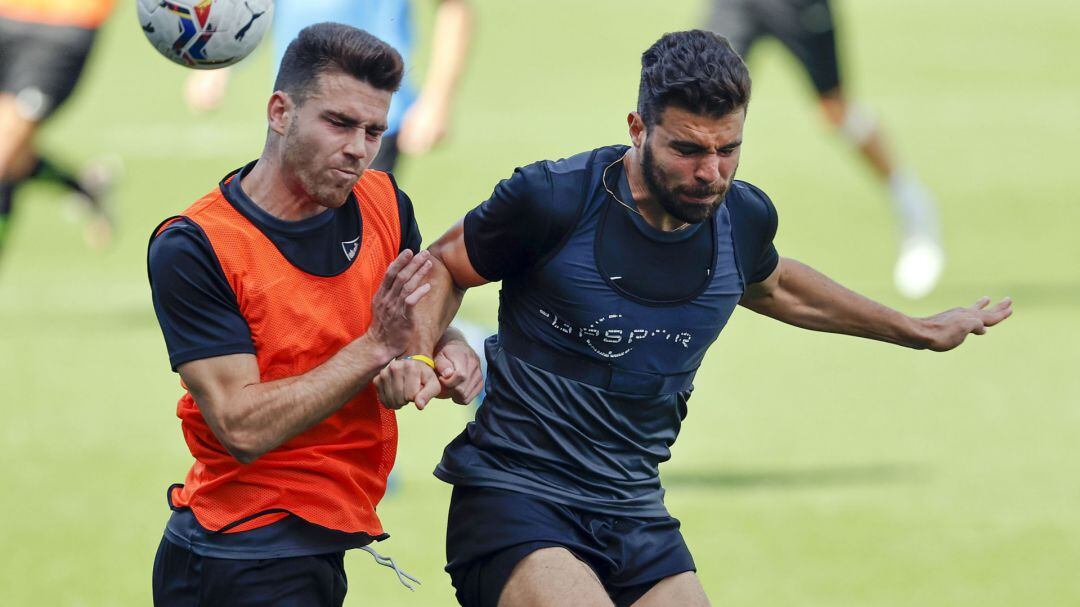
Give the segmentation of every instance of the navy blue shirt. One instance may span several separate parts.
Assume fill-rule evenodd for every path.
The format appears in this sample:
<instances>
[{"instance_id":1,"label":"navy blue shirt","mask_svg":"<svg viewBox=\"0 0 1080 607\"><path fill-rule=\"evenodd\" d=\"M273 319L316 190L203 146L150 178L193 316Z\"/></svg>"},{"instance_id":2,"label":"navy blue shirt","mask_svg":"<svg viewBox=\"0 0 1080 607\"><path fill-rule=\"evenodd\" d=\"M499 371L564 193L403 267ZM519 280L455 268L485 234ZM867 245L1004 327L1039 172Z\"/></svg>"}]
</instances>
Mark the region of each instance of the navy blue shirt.
<instances>
[{"instance_id":1,"label":"navy blue shirt","mask_svg":"<svg viewBox=\"0 0 1080 607\"><path fill-rule=\"evenodd\" d=\"M615 200L609 189L629 203L629 189L620 161L627 148L613 145L555 162L545 161L522 168L497 186L491 198L465 216L464 240L471 263L484 278L501 281L498 335L487 341L488 374L486 399L475 420L446 449L435 476L457 485L485 486L518 491L581 509L615 515L667 516L657 466L667 460L686 413L693 377L708 347L718 336L748 284L766 279L780 259L772 242L776 229L776 212L770 200L755 186L736 180L712 219L678 232L660 232Z\"/></svg>"},{"instance_id":2,"label":"navy blue shirt","mask_svg":"<svg viewBox=\"0 0 1080 607\"><path fill-rule=\"evenodd\" d=\"M171 224L149 242L148 269L155 311L163 333L173 371L185 362L235 353L255 353L250 331L208 238L196 224L182 219ZM225 199L265 234L295 267L318 276L336 276L349 268L359 247L363 217L354 195L342 206L296 222L279 220L259 207L242 189L241 180L255 166L255 161L223 178L220 185ZM266 526L238 533L213 533L202 527L188 508L173 511L164 534L170 541L202 556L241 559L279 558L329 553L368 545L374 538L364 533L345 533L317 526L292 515ZM402 229L401 248L418 252L422 241L410 198L394 184Z\"/></svg>"}]
</instances>

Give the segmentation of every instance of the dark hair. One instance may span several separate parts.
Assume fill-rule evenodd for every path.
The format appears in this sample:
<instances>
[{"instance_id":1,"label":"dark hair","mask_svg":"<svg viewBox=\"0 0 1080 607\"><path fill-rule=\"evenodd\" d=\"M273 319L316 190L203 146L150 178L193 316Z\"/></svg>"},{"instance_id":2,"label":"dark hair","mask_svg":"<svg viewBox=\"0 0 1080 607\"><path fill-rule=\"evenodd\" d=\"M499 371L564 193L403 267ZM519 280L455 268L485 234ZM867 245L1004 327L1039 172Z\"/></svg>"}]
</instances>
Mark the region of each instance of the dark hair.
<instances>
[{"instance_id":1,"label":"dark hair","mask_svg":"<svg viewBox=\"0 0 1080 607\"><path fill-rule=\"evenodd\" d=\"M637 110L648 128L657 124L660 116L668 106L675 106L694 113L721 117L748 105L752 81L744 63L725 38L717 34L700 30L691 30L666 34L643 53Z\"/></svg>"},{"instance_id":2,"label":"dark hair","mask_svg":"<svg viewBox=\"0 0 1080 607\"><path fill-rule=\"evenodd\" d=\"M304 28L289 44L283 56L274 87L289 94L297 104L302 104L311 92L319 75L334 70L338 70L381 90L396 92L400 86L403 75L404 64L400 55L393 47L367 32L350 26L338 23L319 23Z\"/></svg>"}]
</instances>

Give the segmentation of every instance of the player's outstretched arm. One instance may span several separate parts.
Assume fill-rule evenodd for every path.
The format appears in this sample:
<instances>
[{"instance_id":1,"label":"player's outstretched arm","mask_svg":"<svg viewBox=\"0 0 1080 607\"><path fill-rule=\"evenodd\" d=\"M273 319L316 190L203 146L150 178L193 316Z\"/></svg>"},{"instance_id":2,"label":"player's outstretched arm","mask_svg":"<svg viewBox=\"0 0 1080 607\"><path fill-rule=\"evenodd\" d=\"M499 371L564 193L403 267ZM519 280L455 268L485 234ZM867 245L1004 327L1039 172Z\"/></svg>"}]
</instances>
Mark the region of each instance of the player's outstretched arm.
<instances>
[{"instance_id":1,"label":"player's outstretched arm","mask_svg":"<svg viewBox=\"0 0 1080 607\"><path fill-rule=\"evenodd\" d=\"M324 363L301 375L262 383L255 355L235 354L191 361L178 367L180 375L214 434L226 449L240 462L249 463L326 418L371 382L386 364L404 351L413 335L417 304L424 299L430 288L425 279L433 264L427 251L414 256L407 250L390 265L372 302L372 321L366 333L344 347Z\"/></svg>"},{"instance_id":2,"label":"player's outstretched arm","mask_svg":"<svg viewBox=\"0 0 1080 607\"><path fill-rule=\"evenodd\" d=\"M957 307L927 318L913 318L851 291L810 267L790 258L782 258L770 277L759 283L749 285L740 304L756 312L796 326L812 330L846 334L888 342L912 348L945 351L958 347L970 334L984 335L987 328L995 325L1012 315L1011 300L1007 298L989 308L990 298L983 297L970 307Z\"/></svg>"}]
</instances>

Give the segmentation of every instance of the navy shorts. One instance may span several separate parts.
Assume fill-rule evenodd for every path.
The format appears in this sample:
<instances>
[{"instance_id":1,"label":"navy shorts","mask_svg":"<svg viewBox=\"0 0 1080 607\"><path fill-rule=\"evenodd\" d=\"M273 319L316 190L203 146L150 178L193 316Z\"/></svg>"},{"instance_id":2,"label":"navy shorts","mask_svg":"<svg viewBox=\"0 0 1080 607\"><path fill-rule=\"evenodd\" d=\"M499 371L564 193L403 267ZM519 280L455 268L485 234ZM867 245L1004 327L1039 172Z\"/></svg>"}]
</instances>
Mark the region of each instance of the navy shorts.
<instances>
[{"instance_id":1,"label":"navy shorts","mask_svg":"<svg viewBox=\"0 0 1080 607\"><path fill-rule=\"evenodd\" d=\"M688 571L696 571L695 564L679 530L680 522L673 517L643 518L602 515L553 503L533 496L501 489L456 486L451 499L447 535L447 566L459 603L465 607L496 607L503 588L516 564L532 552L547 547L564 547L592 568L617 606L630 605L662 579Z\"/></svg>"},{"instance_id":2,"label":"navy shorts","mask_svg":"<svg viewBox=\"0 0 1080 607\"><path fill-rule=\"evenodd\" d=\"M163 538L157 552L153 570L153 599L155 607L263 607L271 605L278 607L341 607L348 587L343 563L344 552L289 558L246 560L202 557Z\"/></svg>"},{"instance_id":3,"label":"navy shorts","mask_svg":"<svg viewBox=\"0 0 1080 607\"><path fill-rule=\"evenodd\" d=\"M840 85L840 76L837 56L834 18L828 0L712 0L713 9L708 28L727 38L736 52L745 58L754 43L764 36L772 36L781 43L801 62L819 94L829 93Z\"/></svg>"}]
</instances>

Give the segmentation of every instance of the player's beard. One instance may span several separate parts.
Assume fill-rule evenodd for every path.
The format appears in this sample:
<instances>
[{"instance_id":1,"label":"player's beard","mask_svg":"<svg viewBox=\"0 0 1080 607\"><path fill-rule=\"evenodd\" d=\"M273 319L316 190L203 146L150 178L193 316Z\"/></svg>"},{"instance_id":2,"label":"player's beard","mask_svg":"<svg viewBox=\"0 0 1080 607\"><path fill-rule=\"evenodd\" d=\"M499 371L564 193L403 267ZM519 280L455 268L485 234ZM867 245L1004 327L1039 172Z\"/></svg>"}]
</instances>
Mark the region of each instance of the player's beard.
<instances>
[{"instance_id":1,"label":"player's beard","mask_svg":"<svg viewBox=\"0 0 1080 607\"><path fill-rule=\"evenodd\" d=\"M284 154L285 166L291 167L294 177L307 196L318 205L329 208L336 208L343 205L358 178L349 180L340 173L333 171L322 162L317 145L308 142L300 132L297 123L293 122L290 126L284 139Z\"/></svg>"},{"instance_id":2,"label":"player's beard","mask_svg":"<svg viewBox=\"0 0 1080 607\"><path fill-rule=\"evenodd\" d=\"M722 180L710 186L697 188L680 186L672 187L666 185L671 181L670 175L657 164L650 145L647 141L643 148L642 165L644 181L652 196L668 214L685 223L699 223L712 217L723 201L730 184ZM678 194L684 194L694 197L716 196L715 201L709 204L679 201Z\"/></svg>"}]
</instances>

